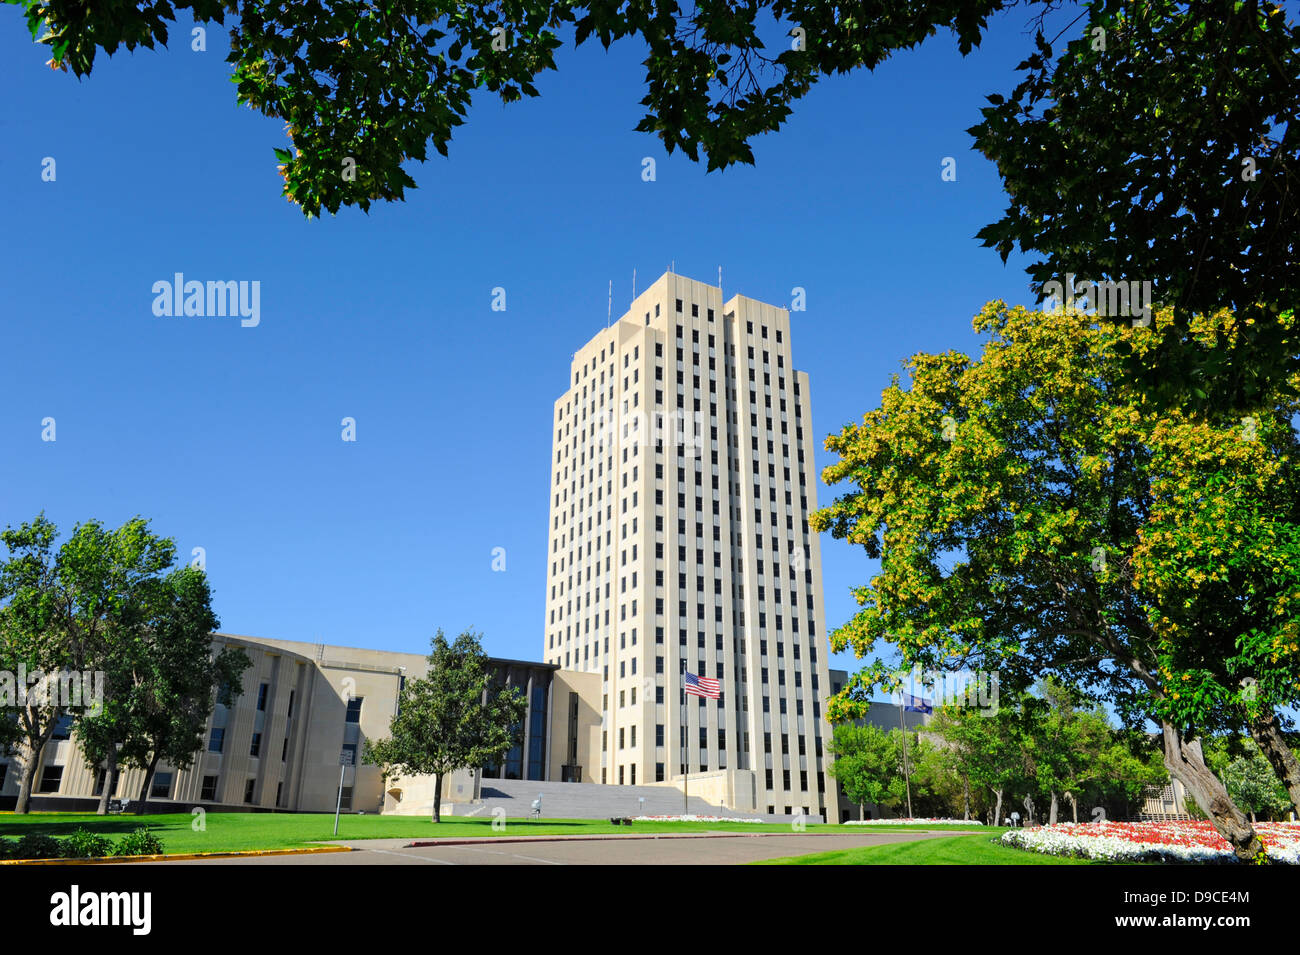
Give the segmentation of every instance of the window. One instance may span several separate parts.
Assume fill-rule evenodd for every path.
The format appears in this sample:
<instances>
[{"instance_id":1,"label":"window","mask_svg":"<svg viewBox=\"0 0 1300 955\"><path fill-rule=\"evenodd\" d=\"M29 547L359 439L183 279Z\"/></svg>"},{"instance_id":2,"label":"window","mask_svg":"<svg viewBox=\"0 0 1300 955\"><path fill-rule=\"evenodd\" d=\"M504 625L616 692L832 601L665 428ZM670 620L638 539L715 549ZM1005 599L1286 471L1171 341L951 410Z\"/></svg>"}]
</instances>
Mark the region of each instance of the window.
<instances>
[{"instance_id":1,"label":"window","mask_svg":"<svg viewBox=\"0 0 1300 955\"><path fill-rule=\"evenodd\" d=\"M171 772L156 772L151 783L150 796L153 798L169 798L171 790L173 775Z\"/></svg>"},{"instance_id":2,"label":"window","mask_svg":"<svg viewBox=\"0 0 1300 955\"><path fill-rule=\"evenodd\" d=\"M38 791L42 793L53 793L58 792L61 783L64 767L60 765L58 766L48 765L44 767Z\"/></svg>"},{"instance_id":3,"label":"window","mask_svg":"<svg viewBox=\"0 0 1300 955\"><path fill-rule=\"evenodd\" d=\"M346 723L356 724L360 722L360 716L363 698L359 697L348 698L347 704Z\"/></svg>"},{"instance_id":4,"label":"window","mask_svg":"<svg viewBox=\"0 0 1300 955\"><path fill-rule=\"evenodd\" d=\"M353 787L349 786L342 787L341 798L341 809L351 811L352 807L352 803Z\"/></svg>"},{"instance_id":5,"label":"window","mask_svg":"<svg viewBox=\"0 0 1300 955\"><path fill-rule=\"evenodd\" d=\"M267 698L269 687L269 683L260 683L257 704L257 709L260 711L265 711Z\"/></svg>"},{"instance_id":6,"label":"window","mask_svg":"<svg viewBox=\"0 0 1300 955\"><path fill-rule=\"evenodd\" d=\"M259 757L260 755L261 733L255 732L252 736L250 748L250 757Z\"/></svg>"},{"instance_id":7,"label":"window","mask_svg":"<svg viewBox=\"0 0 1300 955\"><path fill-rule=\"evenodd\" d=\"M95 783L93 790L93 795L98 796L102 795L105 783L106 773L106 769L101 769L97 771ZM120 772L115 770L113 774L112 783L110 789L110 795L116 795L118 788L118 783L120 776ZM0 789L3 789L3 767L0 767Z\"/></svg>"},{"instance_id":8,"label":"window","mask_svg":"<svg viewBox=\"0 0 1300 955\"><path fill-rule=\"evenodd\" d=\"M284 737L282 745L282 762L287 760L287 751L289 743L289 737Z\"/></svg>"},{"instance_id":9,"label":"window","mask_svg":"<svg viewBox=\"0 0 1300 955\"><path fill-rule=\"evenodd\" d=\"M222 753L224 741L224 727L213 727L209 740L208 751L214 753Z\"/></svg>"},{"instance_id":10,"label":"window","mask_svg":"<svg viewBox=\"0 0 1300 955\"><path fill-rule=\"evenodd\" d=\"M357 743L347 743L342 746L342 752L345 754L350 754L350 762L346 764L355 766L357 763L356 757L357 751Z\"/></svg>"},{"instance_id":11,"label":"window","mask_svg":"<svg viewBox=\"0 0 1300 955\"><path fill-rule=\"evenodd\" d=\"M255 794L256 780L255 778L249 778L246 783L244 795L244 803L253 803Z\"/></svg>"},{"instance_id":12,"label":"window","mask_svg":"<svg viewBox=\"0 0 1300 955\"><path fill-rule=\"evenodd\" d=\"M69 714L63 714L56 723L50 739L52 741L60 741L69 740L73 723L73 716Z\"/></svg>"},{"instance_id":13,"label":"window","mask_svg":"<svg viewBox=\"0 0 1300 955\"><path fill-rule=\"evenodd\" d=\"M215 801L217 797L218 776L213 775L203 776L200 799L204 801Z\"/></svg>"}]
</instances>

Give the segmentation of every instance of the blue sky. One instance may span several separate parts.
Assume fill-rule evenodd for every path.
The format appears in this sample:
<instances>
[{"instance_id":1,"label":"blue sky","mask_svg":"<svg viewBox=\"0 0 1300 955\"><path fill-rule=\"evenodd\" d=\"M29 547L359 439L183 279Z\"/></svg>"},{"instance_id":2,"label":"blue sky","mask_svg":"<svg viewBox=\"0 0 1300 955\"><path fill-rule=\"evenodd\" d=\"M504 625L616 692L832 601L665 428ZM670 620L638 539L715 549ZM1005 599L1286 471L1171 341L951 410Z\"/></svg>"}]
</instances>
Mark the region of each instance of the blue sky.
<instances>
[{"instance_id":1,"label":"blue sky","mask_svg":"<svg viewBox=\"0 0 1300 955\"><path fill-rule=\"evenodd\" d=\"M208 52L191 52L185 27L170 50L102 58L87 81L47 70L48 49L31 44L19 8L0 7L0 53L9 82L0 113L0 339L6 388L0 407L0 524L18 524L42 510L64 530L89 517L114 525L141 513L185 555L202 546L224 631L424 653L433 630L479 629L493 656L542 658L551 413L574 351L604 325L611 278L617 317L630 301L633 268L642 290L667 269L710 282L722 266L724 291L786 305L795 285L807 289L807 311L791 315L794 362L810 375L814 430L827 435L871 409L907 354L976 347L969 320L988 299L1031 302L1022 260L1006 264L972 237L1006 205L994 168L969 148L985 93L1007 92L1030 43L1023 10L1000 17L984 47L964 59L946 34L876 71L820 82L781 132L755 141L757 166L710 173L633 129L641 115L642 52L633 44L563 50L536 100L507 106L484 96L442 156L411 170L420 186L404 202L307 222L280 194L273 147L287 145L280 123L235 105L221 30L209 30ZM234 318L155 317L151 286L179 272L193 279L260 281L260 325L246 329ZM856 608L848 590L874 571L860 550L823 538L828 623L843 622ZM956 157L957 182L940 181L941 160ZM356 418L357 442L340 440L343 417ZM491 311L491 290L506 288L507 311ZM657 159L657 181L640 178L645 156ZM55 418L57 441L42 441L42 418ZM506 572L491 570L494 547L506 548ZM43 158L56 159L57 180L41 181Z\"/></svg>"}]
</instances>

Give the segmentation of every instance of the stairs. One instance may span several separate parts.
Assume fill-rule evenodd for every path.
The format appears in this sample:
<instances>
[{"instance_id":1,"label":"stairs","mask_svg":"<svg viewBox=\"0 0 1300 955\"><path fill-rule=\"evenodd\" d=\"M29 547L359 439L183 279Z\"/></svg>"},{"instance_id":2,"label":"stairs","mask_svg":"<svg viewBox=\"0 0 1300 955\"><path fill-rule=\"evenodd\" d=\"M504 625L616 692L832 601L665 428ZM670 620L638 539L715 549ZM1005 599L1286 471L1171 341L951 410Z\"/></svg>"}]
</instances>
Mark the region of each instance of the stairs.
<instances>
[{"instance_id":1,"label":"stairs","mask_svg":"<svg viewBox=\"0 0 1300 955\"><path fill-rule=\"evenodd\" d=\"M754 818L761 814L736 811L713 805L698 797L690 797L687 809L681 791L672 787L603 785L592 783L562 783L521 780L483 779L479 802L455 804L455 816L494 817L496 809L502 809L506 818L528 818L532 803L540 794L542 818L564 818L593 819L647 815L679 815L685 811L691 814L737 818ZM444 801L444 812L452 808Z\"/></svg>"}]
</instances>

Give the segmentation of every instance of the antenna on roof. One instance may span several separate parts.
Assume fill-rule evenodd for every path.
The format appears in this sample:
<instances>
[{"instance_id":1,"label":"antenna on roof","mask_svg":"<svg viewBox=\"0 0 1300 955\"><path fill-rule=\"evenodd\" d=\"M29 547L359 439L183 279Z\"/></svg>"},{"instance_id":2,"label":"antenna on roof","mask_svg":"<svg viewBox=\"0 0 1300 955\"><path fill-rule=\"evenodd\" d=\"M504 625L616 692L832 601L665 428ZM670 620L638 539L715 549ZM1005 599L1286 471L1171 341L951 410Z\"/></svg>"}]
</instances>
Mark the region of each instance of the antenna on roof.
<instances>
[{"instance_id":1,"label":"antenna on roof","mask_svg":"<svg viewBox=\"0 0 1300 955\"><path fill-rule=\"evenodd\" d=\"M612 320L612 278L609 283L609 296L607 308L607 329L609 328Z\"/></svg>"}]
</instances>

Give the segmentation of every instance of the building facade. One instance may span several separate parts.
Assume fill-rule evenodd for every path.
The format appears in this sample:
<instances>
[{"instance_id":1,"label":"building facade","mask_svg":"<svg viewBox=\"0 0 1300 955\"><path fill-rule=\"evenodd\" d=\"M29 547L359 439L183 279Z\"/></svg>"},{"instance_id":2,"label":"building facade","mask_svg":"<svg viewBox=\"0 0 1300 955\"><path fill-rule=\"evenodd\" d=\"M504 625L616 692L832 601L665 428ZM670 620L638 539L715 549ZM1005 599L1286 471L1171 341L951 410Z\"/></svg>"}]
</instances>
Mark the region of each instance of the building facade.
<instances>
[{"instance_id":1,"label":"building facade","mask_svg":"<svg viewBox=\"0 0 1300 955\"><path fill-rule=\"evenodd\" d=\"M377 766L363 763L365 741L386 737L405 681L427 675L428 659L423 655L214 633L214 650L230 645L242 649L251 660L238 694L219 693L204 734L205 742L187 770L160 763L150 783L149 799L164 803L310 812L342 810L358 812L426 812L433 801L430 779L383 779ZM494 685L517 686L528 700L519 743L497 764L459 773L443 781L444 798L462 802L475 800L481 779L557 780L582 772L591 761L599 730L594 676L561 672L550 664L491 658ZM70 721L66 720L42 751L35 779L32 806L37 809L93 809L106 783L104 770L87 767ZM0 755L0 808L13 808L19 789L22 759L16 754ZM111 783L110 799L137 800L145 781L143 769L123 768Z\"/></svg>"},{"instance_id":2,"label":"building facade","mask_svg":"<svg viewBox=\"0 0 1300 955\"><path fill-rule=\"evenodd\" d=\"M758 810L837 817L837 796L826 775L828 727L822 707L828 684L819 544L807 521L817 503L808 376L793 369L788 310L737 295L724 302L721 289L668 272L635 299L627 313L580 348L573 358L566 389L554 405L546 619L543 658L558 667L600 676L602 735L593 780L628 785L705 773L740 774L734 783L755 790ZM687 698L686 671L720 682L719 699Z\"/></svg>"}]
</instances>

